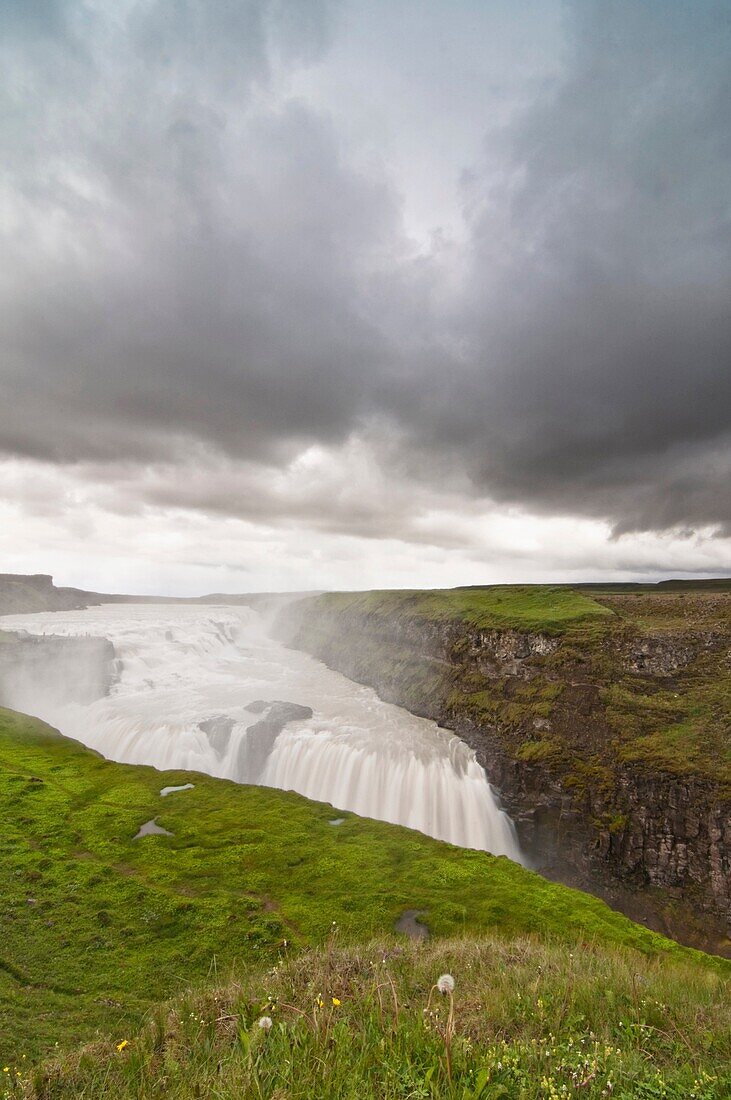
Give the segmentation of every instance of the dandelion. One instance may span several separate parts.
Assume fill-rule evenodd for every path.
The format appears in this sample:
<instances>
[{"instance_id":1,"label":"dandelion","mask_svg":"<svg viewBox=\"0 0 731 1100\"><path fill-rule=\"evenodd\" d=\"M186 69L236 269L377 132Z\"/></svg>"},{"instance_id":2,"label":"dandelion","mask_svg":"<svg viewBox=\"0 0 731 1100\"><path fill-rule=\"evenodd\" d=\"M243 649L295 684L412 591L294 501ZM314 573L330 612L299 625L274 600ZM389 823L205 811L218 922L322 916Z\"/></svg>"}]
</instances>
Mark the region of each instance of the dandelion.
<instances>
[{"instance_id":1,"label":"dandelion","mask_svg":"<svg viewBox=\"0 0 731 1100\"><path fill-rule=\"evenodd\" d=\"M262 1030L267 1032L271 1029L273 1022L270 1016L262 1016L258 1021L258 1027Z\"/></svg>"},{"instance_id":2,"label":"dandelion","mask_svg":"<svg viewBox=\"0 0 731 1100\"><path fill-rule=\"evenodd\" d=\"M447 1077L451 1084L452 1078L452 1054L451 1050L455 1024L454 1009L454 999L453 994L455 986L455 980L451 974L445 973L440 976L431 990L427 1004L427 1011L430 1007L432 994L436 991L449 998L449 1010L446 1023L442 1029L437 1022L436 1026L444 1040Z\"/></svg>"},{"instance_id":3,"label":"dandelion","mask_svg":"<svg viewBox=\"0 0 731 1100\"><path fill-rule=\"evenodd\" d=\"M117 1044L116 1048L118 1053L121 1053L129 1044L128 1040L124 1039Z\"/></svg>"},{"instance_id":4,"label":"dandelion","mask_svg":"<svg viewBox=\"0 0 731 1100\"><path fill-rule=\"evenodd\" d=\"M453 993L455 986L454 978L450 974L446 973L438 978L436 985L439 992L444 995Z\"/></svg>"},{"instance_id":5,"label":"dandelion","mask_svg":"<svg viewBox=\"0 0 731 1100\"><path fill-rule=\"evenodd\" d=\"M333 1006L338 1007L341 1005L341 1000L336 997L332 997L332 1002Z\"/></svg>"}]
</instances>

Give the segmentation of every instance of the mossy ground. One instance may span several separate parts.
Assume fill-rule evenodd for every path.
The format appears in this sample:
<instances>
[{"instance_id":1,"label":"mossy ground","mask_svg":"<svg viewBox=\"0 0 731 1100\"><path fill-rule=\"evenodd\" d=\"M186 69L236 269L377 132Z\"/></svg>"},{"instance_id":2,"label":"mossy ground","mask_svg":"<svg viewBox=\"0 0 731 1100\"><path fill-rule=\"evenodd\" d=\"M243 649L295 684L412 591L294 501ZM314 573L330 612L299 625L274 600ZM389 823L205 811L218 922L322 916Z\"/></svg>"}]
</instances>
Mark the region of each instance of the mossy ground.
<instances>
[{"instance_id":1,"label":"mossy ground","mask_svg":"<svg viewBox=\"0 0 731 1100\"><path fill-rule=\"evenodd\" d=\"M413 590L376 591L357 593L328 593L317 598L324 608L344 610L380 617L405 617L435 622L460 621L479 629L500 629L511 628L555 634L562 633L570 626L595 624L611 617L611 611L580 592L562 586L525 585L521 586L497 586L483 589Z\"/></svg>"},{"instance_id":2,"label":"mossy ground","mask_svg":"<svg viewBox=\"0 0 731 1100\"><path fill-rule=\"evenodd\" d=\"M231 967L256 965L325 941L335 926L346 944L389 934L404 909L424 910L434 936L474 935L496 929L506 937L534 935L566 944L593 943L634 949L649 957L683 960L705 973L727 973L729 965L683 948L627 920L594 898L548 882L505 859L455 848L408 830L340 813L345 823L332 827L333 809L289 793L238 785L193 773L171 773L111 763L33 719L0 710L0 1003L0 1058L15 1065L90 1037L99 1028L116 1035L135 1027L153 1004ZM152 818L174 835L133 839L141 825ZM194 789L160 798L161 787L194 782Z\"/></svg>"},{"instance_id":3,"label":"mossy ground","mask_svg":"<svg viewBox=\"0 0 731 1100\"><path fill-rule=\"evenodd\" d=\"M564 1097L612 1097L618 1100L723 1100L731 1094L731 1007L724 978L691 965L648 959L621 948L596 944L573 950L532 937L460 939L415 946L383 941L349 949L335 933L325 946L156 1008L142 1032L98 1041L29 1073L24 1067L6 1094L33 1100L189 1100L196 1098L280 1100L533 1100ZM440 974L454 976L453 999L433 988Z\"/></svg>"}]
</instances>

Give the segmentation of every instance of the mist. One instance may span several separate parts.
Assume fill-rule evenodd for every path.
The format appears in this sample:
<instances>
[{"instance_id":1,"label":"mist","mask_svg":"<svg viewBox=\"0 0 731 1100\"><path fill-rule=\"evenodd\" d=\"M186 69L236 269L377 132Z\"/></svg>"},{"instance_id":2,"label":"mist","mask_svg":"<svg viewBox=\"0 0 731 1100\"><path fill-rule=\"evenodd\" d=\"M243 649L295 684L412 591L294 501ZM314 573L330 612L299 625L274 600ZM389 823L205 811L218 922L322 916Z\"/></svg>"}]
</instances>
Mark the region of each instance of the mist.
<instances>
[{"instance_id":1,"label":"mist","mask_svg":"<svg viewBox=\"0 0 731 1100\"><path fill-rule=\"evenodd\" d=\"M109 640L101 637L63 637L49 633L42 636L22 629L10 635L4 635L0 641L0 705L41 718L53 725L58 725L71 707L85 707L106 696L112 687L117 672L113 646Z\"/></svg>"}]
</instances>

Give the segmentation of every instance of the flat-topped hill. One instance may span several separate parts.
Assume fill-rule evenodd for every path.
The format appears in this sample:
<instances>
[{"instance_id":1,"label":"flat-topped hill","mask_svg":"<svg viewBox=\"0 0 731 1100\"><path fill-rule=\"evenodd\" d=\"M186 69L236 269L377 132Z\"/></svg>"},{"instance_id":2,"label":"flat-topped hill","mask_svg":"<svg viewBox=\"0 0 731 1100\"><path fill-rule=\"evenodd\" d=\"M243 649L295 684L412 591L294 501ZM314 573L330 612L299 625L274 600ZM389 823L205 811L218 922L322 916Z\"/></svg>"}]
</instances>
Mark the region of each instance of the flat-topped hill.
<instances>
[{"instance_id":1,"label":"flat-topped hill","mask_svg":"<svg viewBox=\"0 0 731 1100\"><path fill-rule=\"evenodd\" d=\"M32 613L44 611L66 610L86 607L94 601L89 594L73 588L56 588L50 575L42 574L21 575L17 574L0 574L0 615Z\"/></svg>"}]
</instances>

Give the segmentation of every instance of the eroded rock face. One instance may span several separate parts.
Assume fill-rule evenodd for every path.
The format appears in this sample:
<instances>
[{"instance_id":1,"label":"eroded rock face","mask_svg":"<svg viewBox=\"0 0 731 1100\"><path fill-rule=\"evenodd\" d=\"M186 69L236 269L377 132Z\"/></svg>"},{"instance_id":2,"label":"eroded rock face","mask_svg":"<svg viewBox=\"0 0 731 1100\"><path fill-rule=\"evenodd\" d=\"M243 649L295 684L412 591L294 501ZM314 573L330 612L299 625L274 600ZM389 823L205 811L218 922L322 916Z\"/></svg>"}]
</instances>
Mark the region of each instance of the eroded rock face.
<instances>
[{"instance_id":1,"label":"eroded rock face","mask_svg":"<svg viewBox=\"0 0 731 1100\"><path fill-rule=\"evenodd\" d=\"M703 650L712 648L715 643L713 636L681 640L662 638L646 638L636 642L631 646L626 656L626 663L629 671L661 677L669 677L688 666Z\"/></svg>"},{"instance_id":2,"label":"eroded rock face","mask_svg":"<svg viewBox=\"0 0 731 1100\"><path fill-rule=\"evenodd\" d=\"M497 678L508 675L529 679L532 672L529 659L538 656L546 656L555 651L559 641L542 634L522 633L512 630L501 631L490 630L470 632L466 635L469 655L475 662L480 672L489 678Z\"/></svg>"},{"instance_id":3,"label":"eroded rock face","mask_svg":"<svg viewBox=\"0 0 731 1100\"><path fill-rule=\"evenodd\" d=\"M70 588L56 588L50 575L38 574L31 575L11 574L0 574L0 615L13 614L23 614L29 612L81 609L99 601L95 599L93 594Z\"/></svg>"}]
</instances>

